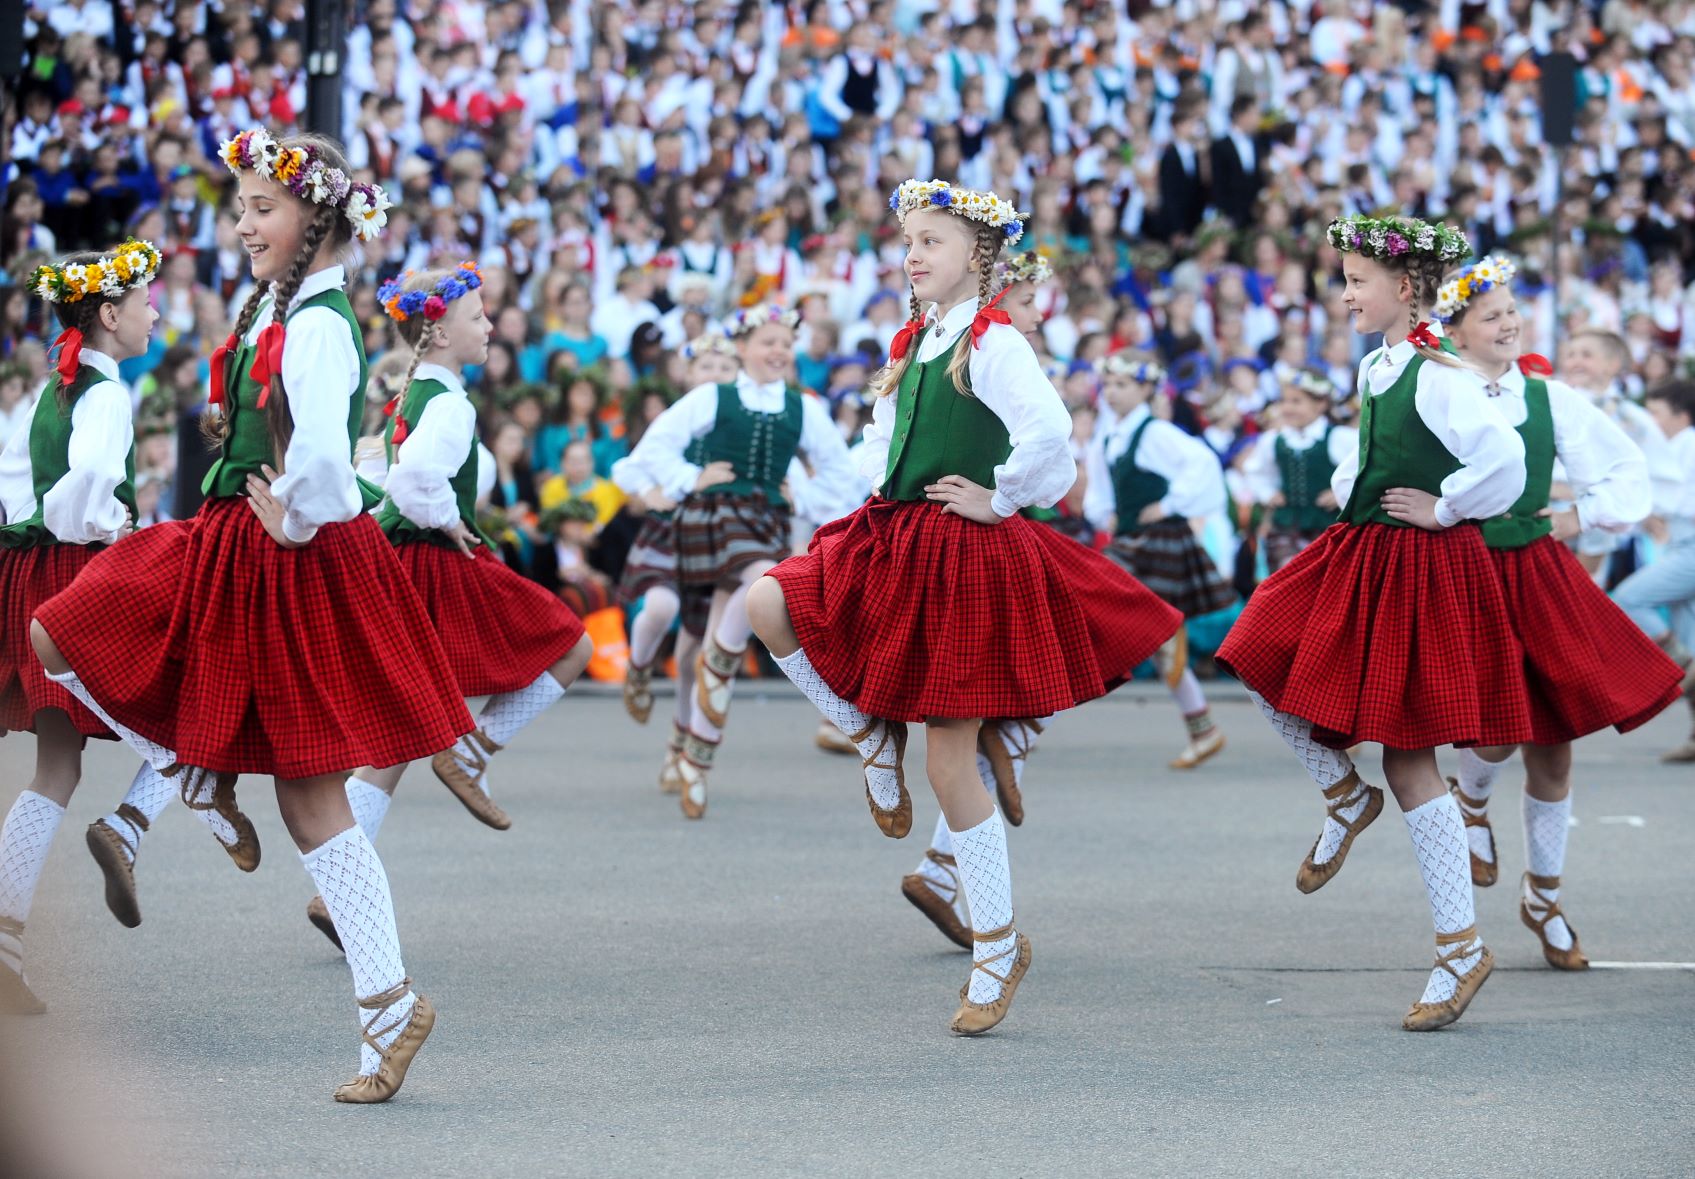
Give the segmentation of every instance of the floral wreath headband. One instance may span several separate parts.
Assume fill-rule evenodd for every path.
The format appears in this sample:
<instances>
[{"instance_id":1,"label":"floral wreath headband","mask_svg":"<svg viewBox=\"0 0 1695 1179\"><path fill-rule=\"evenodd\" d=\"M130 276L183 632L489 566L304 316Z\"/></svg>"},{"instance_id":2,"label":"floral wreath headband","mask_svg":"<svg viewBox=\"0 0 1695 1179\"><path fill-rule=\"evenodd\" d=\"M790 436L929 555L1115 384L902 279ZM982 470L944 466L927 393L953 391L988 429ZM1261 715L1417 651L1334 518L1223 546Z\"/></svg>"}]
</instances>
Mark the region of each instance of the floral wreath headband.
<instances>
[{"instance_id":1,"label":"floral wreath headband","mask_svg":"<svg viewBox=\"0 0 1695 1179\"><path fill-rule=\"evenodd\" d=\"M1033 251L1017 255L1008 260L996 264L996 275L1004 287L1023 282L1038 284L1049 282L1054 278L1054 270L1048 258L1039 252Z\"/></svg>"},{"instance_id":2,"label":"floral wreath headband","mask_svg":"<svg viewBox=\"0 0 1695 1179\"><path fill-rule=\"evenodd\" d=\"M110 254L92 263L63 266L54 264L41 265L31 275L30 285L36 295L50 304L75 304L86 298L99 295L119 296L134 288L146 286L156 277L162 261L162 254L151 242L130 238Z\"/></svg>"},{"instance_id":3,"label":"floral wreath headband","mask_svg":"<svg viewBox=\"0 0 1695 1179\"><path fill-rule=\"evenodd\" d=\"M734 340L750 334L763 326L774 323L793 329L799 326L800 318L798 311L786 310L772 303L763 303L736 312L724 326L729 338Z\"/></svg>"},{"instance_id":4,"label":"floral wreath headband","mask_svg":"<svg viewBox=\"0 0 1695 1179\"><path fill-rule=\"evenodd\" d=\"M1457 262L1471 254L1471 245L1462 231L1443 223L1433 224L1414 219L1394 217L1380 218L1356 216L1335 220L1327 228L1328 243L1342 253L1353 253L1379 261L1407 257L1434 258L1446 263Z\"/></svg>"},{"instance_id":5,"label":"floral wreath headband","mask_svg":"<svg viewBox=\"0 0 1695 1179\"><path fill-rule=\"evenodd\" d=\"M903 224L908 214L921 209L940 208L1003 231L1007 247L1015 245L1023 237L1025 216L1010 203L992 192L957 188L943 180L920 181L912 179L903 182L889 198L889 208L898 214Z\"/></svg>"},{"instance_id":6,"label":"floral wreath headband","mask_svg":"<svg viewBox=\"0 0 1695 1179\"><path fill-rule=\"evenodd\" d=\"M1337 391L1334 382L1323 373L1310 369L1302 369L1297 371L1287 384L1313 398L1330 402L1335 400Z\"/></svg>"},{"instance_id":7,"label":"floral wreath headband","mask_svg":"<svg viewBox=\"0 0 1695 1179\"><path fill-rule=\"evenodd\" d=\"M1517 275L1516 266L1507 258L1500 256L1489 256L1461 271L1459 275L1439 288L1433 312L1436 319L1445 324L1451 323L1467 306L1472 299L1499 286L1509 286Z\"/></svg>"},{"instance_id":8,"label":"floral wreath headband","mask_svg":"<svg viewBox=\"0 0 1695 1179\"><path fill-rule=\"evenodd\" d=\"M341 211L351 225L354 237L362 243L377 239L387 222L387 210L394 206L381 186L356 183L341 169L329 166L312 146L284 148L264 128L247 129L222 145L219 155L232 175L248 170L281 184L299 199L318 205L328 205Z\"/></svg>"},{"instance_id":9,"label":"floral wreath headband","mask_svg":"<svg viewBox=\"0 0 1695 1179\"><path fill-rule=\"evenodd\" d=\"M1115 354L1104 359L1101 364L1102 373L1128 377L1135 382L1159 386L1165 383L1168 373L1164 367L1153 361L1137 360L1122 354Z\"/></svg>"},{"instance_id":10,"label":"floral wreath headband","mask_svg":"<svg viewBox=\"0 0 1695 1179\"><path fill-rule=\"evenodd\" d=\"M721 355L733 357L737 355L733 341L726 335L716 332L709 332L685 344L681 351L684 359L691 361L707 355Z\"/></svg>"},{"instance_id":11,"label":"floral wreath headband","mask_svg":"<svg viewBox=\"0 0 1695 1179\"><path fill-rule=\"evenodd\" d=\"M378 299L388 317L399 323L405 323L420 315L429 322L439 321L446 314L450 303L483 286L478 263L467 260L428 289L404 291L402 287L416 272L408 270L382 284L378 291Z\"/></svg>"}]
</instances>

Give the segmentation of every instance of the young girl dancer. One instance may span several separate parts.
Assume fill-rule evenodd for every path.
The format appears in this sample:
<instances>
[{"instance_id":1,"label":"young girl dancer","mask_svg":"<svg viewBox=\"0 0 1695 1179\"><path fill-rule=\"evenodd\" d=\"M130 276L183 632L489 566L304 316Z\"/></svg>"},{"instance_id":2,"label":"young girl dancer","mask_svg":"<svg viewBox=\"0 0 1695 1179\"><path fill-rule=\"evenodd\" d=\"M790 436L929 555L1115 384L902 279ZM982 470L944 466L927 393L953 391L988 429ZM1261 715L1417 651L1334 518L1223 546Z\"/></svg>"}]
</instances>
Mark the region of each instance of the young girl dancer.
<instances>
[{"instance_id":1,"label":"young girl dancer","mask_svg":"<svg viewBox=\"0 0 1695 1179\"><path fill-rule=\"evenodd\" d=\"M1334 424L1330 417L1333 385L1323 373L1302 369L1282 385L1276 409L1278 428L1255 443L1243 466L1244 481L1255 502L1270 510L1264 541L1268 572L1277 572L1314 541L1335 521L1340 507L1330 486L1333 474L1359 444L1356 429Z\"/></svg>"},{"instance_id":2,"label":"young girl dancer","mask_svg":"<svg viewBox=\"0 0 1695 1179\"><path fill-rule=\"evenodd\" d=\"M1328 241L1343 255L1344 301L1358 333L1383 332L1386 344L1361 362L1361 445L1333 478L1341 521L1258 588L1218 653L1219 662L1238 677L1324 791L1330 817L1296 877L1299 890L1313 892L1338 872L1353 840L1382 810L1382 791L1363 784L1343 749L1364 740L1383 744L1385 774L1405 816L1431 905L1439 954L1423 993L1402 1022L1407 1030L1430 1030L1458 1019L1492 969L1493 958L1477 936L1463 822L1436 766L1436 745L1515 744L1531 731L1521 652L1498 577L1475 521L1501 515L1525 488L1524 444L1420 317L1433 303L1444 269L1470 252L1465 237L1453 228L1405 219L1350 218L1331 223Z\"/></svg>"},{"instance_id":3,"label":"young girl dancer","mask_svg":"<svg viewBox=\"0 0 1695 1179\"><path fill-rule=\"evenodd\" d=\"M647 513L630 551L618 589L620 602L637 610L630 626L630 659L624 687L625 710L640 724L646 724L655 703L651 685L654 662L682 606L678 593L674 511L676 503L632 455L615 462L611 477L626 494L646 505ZM658 783L664 793L679 793L682 788L681 762L689 728L695 679L694 661L699 649L698 637L680 627L675 646L677 674L675 719ZM733 341L715 331L684 346L692 386L733 383L740 366ZM700 461L699 442L684 455L692 462Z\"/></svg>"},{"instance_id":4,"label":"young girl dancer","mask_svg":"<svg viewBox=\"0 0 1695 1179\"><path fill-rule=\"evenodd\" d=\"M1017 514L1026 505L1057 503L1074 480L1069 417L1026 340L990 302L994 260L1023 234L1018 212L996 195L914 180L903 183L889 202L903 224L912 316L893 342L890 362L872 385L878 398L863 450L863 472L880 483L879 495L852 515L819 529L807 553L785 562L754 586L747 603L758 632L787 675L861 750L869 810L884 834L902 838L910 829L912 804L903 781L907 723L927 724L927 772L946 819L958 883L968 899L975 963L951 1025L957 1034L985 1033L1004 1018L1031 959L1030 942L1014 926L1005 826L976 769L977 731L981 717L1042 717L1100 695L1175 632L1178 614L1094 552Z\"/></svg>"},{"instance_id":5,"label":"young girl dancer","mask_svg":"<svg viewBox=\"0 0 1695 1179\"><path fill-rule=\"evenodd\" d=\"M131 240L109 254L81 253L35 270L30 287L51 306L62 326L57 363L28 420L0 457L0 683L0 732L25 731L36 734L36 770L32 782L15 800L0 831L0 1013L40 1013L46 1009L24 979L22 935L48 849L79 781L85 738L113 736L104 724L60 685L47 680L29 642L29 620L35 608L67 586L100 549L134 530L134 434L129 393L119 381L118 363L145 353L158 314L149 304L147 287L159 271L160 253L149 243ZM146 826L178 790L146 764L129 792L149 812L145 816L129 799L96 829L111 821L114 833Z\"/></svg>"},{"instance_id":6,"label":"young girl dancer","mask_svg":"<svg viewBox=\"0 0 1695 1179\"><path fill-rule=\"evenodd\" d=\"M314 135L275 140L260 128L242 133L222 147L222 159L238 179L239 232L256 281L230 340L213 356L211 402L221 409L220 455L206 479L207 503L192 520L149 527L94 559L72 585L36 611L33 643L47 670L154 764L274 776L280 813L346 944L364 1036L359 1074L334 1092L338 1101L369 1103L392 1098L434 1022L434 1010L405 975L386 873L369 839L354 821L343 782L355 766L396 764L444 750L472 727L435 631L397 558L366 509L351 461L362 414L367 368L338 257L354 238L369 242L381 231L388 202L379 189L351 182L340 148Z\"/></svg>"},{"instance_id":7,"label":"young girl dancer","mask_svg":"<svg viewBox=\"0 0 1695 1179\"><path fill-rule=\"evenodd\" d=\"M1229 607L1237 596L1198 541L1191 520L1222 513L1227 499L1220 463L1206 444L1152 413L1151 401L1163 376L1148 359L1120 352L1102 361L1102 399L1115 419L1109 429L1099 433L1090 448L1085 513L1094 524L1115 537L1105 554L1189 619ZM1187 745L1169 765L1176 770L1191 770L1224 748L1225 738L1212 719L1204 692L1188 664L1186 628L1155 656L1161 675L1179 707L1188 730Z\"/></svg>"},{"instance_id":8,"label":"young girl dancer","mask_svg":"<svg viewBox=\"0 0 1695 1179\"><path fill-rule=\"evenodd\" d=\"M766 303L737 313L728 326L743 369L733 383L698 386L657 418L637 446L634 458L668 497L682 500L676 516L678 563L684 628L705 638L695 666L696 682L681 770L681 809L688 819L702 818L707 804L707 778L727 717L733 687L751 631L745 604L748 586L791 552L791 513L784 478L795 455L804 455L814 472L805 489L822 504L819 517L825 519L853 479L844 441L822 404L786 383L792 363L796 317ZM699 442L698 463L688 457Z\"/></svg>"},{"instance_id":9,"label":"young girl dancer","mask_svg":"<svg viewBox=\"0 0 1695 1179\"><path fill-rule=\"evenodd\" d=\"M1589 965L1558 902L1572 805L1570 794L1571 741L1610 724L1625 732L1648 721L1678 696L1682 670L1599 589L1565 543L1587 528L1622 534L1648 516L1653 503L1646 458L1619 427L1581 393L1548 377L1549 363L1539 356L1519 356L1520 318L1511 288L1515 268L1505 259L1487 258L1463 270L1441 288L1435 310L1461 354L1476 371L1475 381L1523 438L1528 476L1525 490L1508 513L1480 524L1523 644L1531 707L1531 740L1522 746L1526 775L1523 815L1527 867L1521 889L1520 920L1538 935L1546 961L1557 969L1580 970ZM1460 749L1461 776L1456 788L1471 846L1471 878L1476 885L1494 884L1498 860L1486 809L1495 776L1513 748ZM1573 509L1553 512L1548 505L1556 460L1572 488L1581 489Z\"/></svg>"}]
</instances>

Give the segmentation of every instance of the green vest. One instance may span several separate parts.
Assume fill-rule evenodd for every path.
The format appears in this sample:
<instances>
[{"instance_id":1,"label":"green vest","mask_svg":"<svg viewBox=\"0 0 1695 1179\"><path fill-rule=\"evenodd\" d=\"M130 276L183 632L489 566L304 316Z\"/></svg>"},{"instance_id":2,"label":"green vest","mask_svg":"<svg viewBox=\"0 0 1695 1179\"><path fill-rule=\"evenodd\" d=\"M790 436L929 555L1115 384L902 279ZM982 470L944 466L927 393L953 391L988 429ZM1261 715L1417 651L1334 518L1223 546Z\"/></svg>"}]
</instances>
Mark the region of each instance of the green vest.
<instances>
[{"instance_id":1,"label":"green vest","mask_svg":"<svg viewBox=\"0 0 1695 1179\"><path fill-rule=\"evenodd\" d=\"M449 390L440 380L422 379L413 381L408 388L398 412L388 423L384 432L385 451L391 469L396 461L397 451L393 438L397 422L404 419L410 430L420 422L430 401ZM448 482L455 496L461 522L493 550L497 548L495 541L479 528L476 516L478 452L475 434L463 464ZM385 499L377 516L379 524L394 545L421 542L456 547L451 539L438 529L426 528L402 514L391 499Z\"/></svg>"},{"instance_id":2,"label":"green vest","mask_svg":"<svg viewBox=\"0 0 1695 1179\"><path fill-rule=\"evenodd\" d=\"M791 387L785 390L784 409L771 414L752 411L743 404L734 382L718 385L717 411L713 428L701 441L701 465L728 461L737 475L734 481L709 488L708 493L742 495L763 494L773 505L788 506L780 489L799 447L803 424L802 393Z\"/></svg>"},{"instance_id":3,"label":"green vest","mask_svg":"<svg viewBox=\"0 0 1695 1179\"><path fill-rule=\"evenodd\" d=\"M268 424L269 409L259 409L260 386L250 376L255 350L245 339L226 359L225 401L222 408L229 426L218 457L203 481L203 491L208 499L244 495L249 475L260 475L262 465L281 469L281 456L274 455ZM356 445L363 419L364 393L369 377L361 327L343 290L335 287L302 301L288 315L289 320L310 307L328 307L343 317L347 324L359 359L359 375L355 393L349 400L348 431L351 448ZM365 511L375 507L382 497L381 491L364 479L358 480Z\"/></svg>"},{"instance_id":4,"label":"green vest","mask_svg":"<svg viewBox=\"0 0 1695 1179\"><path fill-rule=\"evenodd\" d=\"M109 379L92 366L84 364L79 367L66 405L60 406L57 394L63 382L56 372L51 377L32 416L28 440L36 511L28 519L12 522L0 528L0 548L33 548L61 543L44 524L44 497L70 470L68 451L72 434L72 415L78 401L94 386ZM132 440L126 456L124 480L113 494L129 511L132 521L136 515L134 476L135 448Z\"/></svg>"},{"instance_id":5,"label":"green vest","mask_svg":"<svg viewBox=\"0 0 1695 1179\"><path fill-rule=\"evenodd\" d=\"M1488 547L1498 549L1520 548L1552 532L1552 520L1537 514L1549 506L1553 469L1556 453L1554 429L1546 382L1538 379L1525 379L1526 420L1516 428L1524 441L1527 477L1524 491L1505 516L1492 518L1481 523L1482 536Z\"/></svg>"},{"instance_id":6,"label":"green vest","mask_svg":"<svg viewBox=\"0 0 1695 1179\"><path fill-rule=\"evenodd\" d=\"M1169 481L1164 477L1138 466L1135 461L1142 437L1154 420L1151 412L1135 430L1125 451L1112 465L1110 471L1114 491L1117 526L1115 535L1123 536L1137 534L1146 527L1138 518L1146 507L1163 499L1169 490Z\"/></svg>"},{"instance_id":7,"label":"green vest","mask_svg":"<svg viewBox=\"0 0 1695 1179\"><path fill-rule=\"evenodd\" d=\"M1316 497L1328 488L1337 465L1330 459L1329 444L1333 426L1327 429L1318 443L1304 450L1294 450L1280 435L1274 442L1274 454L1285 502L1284 506L1274 509L1271 521L1276 528L1288 531L1318 532L1335 522L1337 512L1317 506Z\"/></svg>"},{"instance_id":8,"label":"green vest","mask_svg":"<svg viewBox=\"0 0 1695 1179\"><path fill-rule=\"evenodd\" d=\"M947 373L952 353L945 353L927 361L912 361L905 370L896 395L896 424L891 438L881 497L896 501L927 501L925 487L946 476L957 475L986 488L995 488L995 468L1005 462L1012 449L1008 430L999 417L976 397L960 393ZM970 334L965 333L956 347L970 348Z\"/></svg>"},{"instance_id":9,"label":"green vest","mask_svg":"<svg viewBox=\"0 0 1695 1179\"><path fill-rule=\"evenodd\" d=\"M1351 494L1340 515L1341 522L1356 525L1373 523L1396 527L1412 527L1389 516L1380 505L1385 492L1396 487L1417 488L1440 498L1442 480L1463 466L1422 421L1415 407L1418 375L1427 358L1416 354L1391 387L1376 396L1367 391L1362 400L1359 429L1359 474Z\"/></svg>"}]
</instances>

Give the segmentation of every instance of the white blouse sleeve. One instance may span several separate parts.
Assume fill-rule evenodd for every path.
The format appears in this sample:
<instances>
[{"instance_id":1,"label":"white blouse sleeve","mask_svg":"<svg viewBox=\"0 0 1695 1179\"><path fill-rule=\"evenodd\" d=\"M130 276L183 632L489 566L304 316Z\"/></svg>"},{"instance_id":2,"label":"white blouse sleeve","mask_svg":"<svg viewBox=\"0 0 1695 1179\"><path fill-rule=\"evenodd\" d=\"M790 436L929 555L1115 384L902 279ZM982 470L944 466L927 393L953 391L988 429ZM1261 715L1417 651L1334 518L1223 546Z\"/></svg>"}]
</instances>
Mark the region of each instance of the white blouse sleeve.
<instances>
[{"instance_id":1,"label":"white blouse sleeve","mask_svg":"<svg viewBox=\"0 0 1695 1179\"><path fill-rule=\"evenodd\" d=\"M706 383L695 388L664 411L648 427L631 456L648 477L671 498L680 500L694 489L702 468L686 460L685 454L690 444L710 432L716 420L718 405L718 386Z\"/></svg>"},{"instance_id":2,"label":"white blouse sleeve","mask_svg":"<svg viewBox=\"0 0 1695 1179\"><path fill-rule=\"evenodd\" d=\"M47 529L62 542L74 544L106 543L115 541L128 520L128 510L114 495L127 476L127 460L135 441L130 396L120 383L105 380L89 388L72 408L67 473L44 494L41 517Z\"/></svg>"},{"instance_id":3,"label":"white blouse sleeve","mask_svg":"<svg viewBox=\"0 0 1695 1179\"><path fill-rule=\"evenodd\" d=\"M1619 426L1581 394L1559 381L1547 382L1557 455L1577 496L1576 509L1581 527L1623 533L1645 519L1652 511L1652 489L1646 457Z\"/></svg>"},{"instance_id":4,"label":"white blouse sleeve","mask_svg":"<svg viewBox=\"0 0 1695 1179\"><path fill-rule=\"evenodd\" d=\"M388 496L402 516L427 529L451 529L460 519L456 494L449 481L463 467L475 441L476 411L466 398L440 394L429 401L418 422L399 447L386 482Z\"/></svg>"},{"instance_id":5,"label":"white blouse sleeve","mask_svg":"<svg viewBox=\"0 0 1695 1179\"><path fill-rule=\"evenodd\" d=\"M1249 450L1240 467L1241 483L1251 501L1257 504L1268 504L1275 495L1281 491L1281 480L1275 457L1276 433L1268 433L1260 437Z\"/></svg>"},{"instance_id":6,"label":"white blouse sleeve","mask_svg":"<svg viewBox=\"0 0 1695 1179\"><path fill-rule=\"evenodd\" d=\"M1442 495L1434 508L1438 523L1448 528L1466 520L1484 520L1506 513L1524 490L1526 475L1522 438L1485 396L1475 376L1429 360L1419 368L1415 405L1421 420L1463 466L1441 482Z\"/></svg>"},{"instance_id":7,"label":"white blouse sleeve","mask_svg":"<svg viewBox=\"0 0 1695 1179\"><path fill-rule=\"evenodd\" d=\"M886 477L889 450L895 424L896 408L896 393L874 399L871 420L862 432L857 458L860 477L870 482L874 490L879 490Z\"/></svg>"},{"instance_id":8,"label":"white blouse sleeve","mask_svg":"<svg viewBox=\"0 0 1695 1179\"><path fill-rule=\"evenodd\" d=\"M854 466L840 432L818 398L802 395L803 419L799 448L811 470L803 491L794 488L794 511L799 517L821 523L828 522L853 510L860 501L860 486Z\"/></svg>"},{"instance_id":9,"label":"white blouse sleeve","mask_svg":"<svg viewBox=\"0 0 1695 1179\"><path fill-rule=\"evenodd\" d=\"M1169 422L1154 418L1146 431L1136 456L1137 465L1165 478L1169 486L1166 496L1159 503L1169 517L1202 518L1224 512L1226 494L1221 465L1209 447Z\"/></svg>"},{"instance_id":10,"label":"white blouse sleeve","mask_svg":"<svg viewBox=\"0 0 1695 1179\"><path fill-rule=\"evenodd\" d=\"M362 509L347 427L351 398L355 396L360 367L358 352L346 320L329 307L309 307L288 321L282 368L283 385L295 427L284 457L284 470L270 488L287 512L281 529L291 541L308 543L322 525L354 520Z\"/></svg>"},{"instance_id":11,"label":"white blouse sleeve","mask_svg":"<svg viewBox=\"0 0 1695 1179\"><path fill-rule=\"evenodd\" d=\"M628 496L633 497L643 496L655 483L635 457L632 453L613 462L610 474L611 481Z\"/></svg>"},{"instance_id":12,"label":"white blouse sleeve","mask_svg":"<svg viewBox=\"0 0 1695 1179\"><path fill-rule=\"evenodd\" d=\"M477 474L477 503L481 505L487 502L497 481L498 475L497 461L491 451L479 440L477 444L478 461Z\"/></svg>"},{"instance_id":13,"label":"white blouse sleeve","mask_svg":"<svg viewBox=\"0 0 1695 1179\"><path fill-rule=\"evenodd\" d=\"M1087 475L1083 507L1084 516L1097 530L1106 531L1112 527L1116 513L1116 496L1110 468L1105 456L1107 440L1103 434L1091 438L1085 457Z\"/></svg>"},{"instance_id":14,"label":"white blouse sleeve","mask_svg":"<svg viewBox=\"0 0 1695 1179\"><path fill-rule=\"evenodd\" d=\"M1062 499L1076 480L1076 465L1071 453L1071 420L1064 404L1024 337L1008 325L993 324L981 339L981 348L972 347L969 364L972 393L1007 426L1013 452L995 470L995 490L990 504L996 514L1006 518L1029 506L1051 507Z\"/></svg>"}]
</instances>

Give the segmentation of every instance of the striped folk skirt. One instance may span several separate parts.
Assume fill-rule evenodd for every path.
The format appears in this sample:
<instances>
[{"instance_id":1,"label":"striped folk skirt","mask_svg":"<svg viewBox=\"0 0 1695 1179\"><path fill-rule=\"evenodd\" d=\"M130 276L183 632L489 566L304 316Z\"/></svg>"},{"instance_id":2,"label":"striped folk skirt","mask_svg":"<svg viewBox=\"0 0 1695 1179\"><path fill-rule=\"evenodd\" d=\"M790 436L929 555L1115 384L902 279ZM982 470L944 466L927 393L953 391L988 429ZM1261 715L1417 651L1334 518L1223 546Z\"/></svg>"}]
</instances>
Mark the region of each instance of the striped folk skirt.
<instances>
[{"instance_id":1,"label":"striped folk skirt","mask_svg":"<svg viewBox=\"0 0 1695 1179\"><path fill-rule=\"evenodd\" d=\"M1234 604L1237 595L1200 544L1186 518L1168 518L1145 527L1137 533L1114 538L1104 555L1137 578L1141 583L1189 619L1224 609Z\"/></svg>"},{"instance_id":2,"label":"striped folk skirt","mask_svg":"<svg viewBox=\"0 0 1695 1179\"><path fill-rule=\"evenodd\" d=\"M713 592L719 588L731 589L739 585L747 568L761 562L779 563L791 554L792 516L789 508L757 493L748 495L708 492L689 496L676 513L677 580L682 600L681 625L692 634L704 634Z\"/></svg>"}]
</instances>

